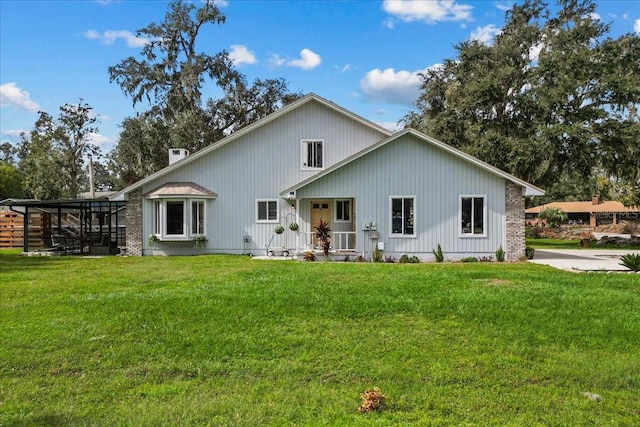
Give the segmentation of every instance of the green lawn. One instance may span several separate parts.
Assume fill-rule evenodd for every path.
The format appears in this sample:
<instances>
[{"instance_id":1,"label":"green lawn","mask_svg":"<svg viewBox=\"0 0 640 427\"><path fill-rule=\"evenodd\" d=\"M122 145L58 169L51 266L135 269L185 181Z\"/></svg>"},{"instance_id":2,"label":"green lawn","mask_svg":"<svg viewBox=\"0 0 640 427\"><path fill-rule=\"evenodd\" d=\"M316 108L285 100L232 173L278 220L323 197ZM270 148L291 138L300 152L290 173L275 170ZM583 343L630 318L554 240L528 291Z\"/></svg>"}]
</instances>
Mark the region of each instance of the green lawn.
<instances>
[{"instance_id":1,"label":"green lawn","mask_svg":"<svg viewBox=\"0 0 640 427\"><path fill-rule=\"evenodd\" d=\"M638 274L574 274L532 264L385 264L257 261L238 256L81 258L77 257L19 258L15 251L0 251L0 425L197 426L345 426L386 425L635 426L640 424L640 282ZM359 413L360 393L377 386L387 398L385 407L377 412ZM598 393L602 401L589 400L582 392Z\"/></svg>"}]
</instances>

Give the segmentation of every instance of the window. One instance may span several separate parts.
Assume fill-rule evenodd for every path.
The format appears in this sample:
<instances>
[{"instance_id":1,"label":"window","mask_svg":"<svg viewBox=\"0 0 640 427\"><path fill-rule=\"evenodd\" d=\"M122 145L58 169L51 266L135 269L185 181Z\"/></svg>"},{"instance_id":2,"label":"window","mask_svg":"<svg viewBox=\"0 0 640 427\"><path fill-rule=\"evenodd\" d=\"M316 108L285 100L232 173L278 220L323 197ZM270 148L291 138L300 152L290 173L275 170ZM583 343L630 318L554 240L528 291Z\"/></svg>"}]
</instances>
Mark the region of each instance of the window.
<instances>
[{"instance_id":1,"label":"window","mask_svg":"<svg viewBox=\"0 0 640 427\"><path fill-rule=\"evenodd\" d=\"M204 222L204 201L191 201L191 235L205 235Z\"/></svg>"},{"instance_id":2,"label":"window","mask_svg":"<svg viewBox=\"0 0 640 427\"><path fill-rule=\"evenodd\" d=\"M350 222L351 218L351 204L350 200L336 200L336 221Z\"/></svg>"},{"instance_id":3,"label":"window","mask_svg":"<svg viewBox=\"0 0 640 427\"><path fill-rule=\"evenodd\" d=\"M165 226L166 235L171 236L180 236L185 235L184 222L184 201L166 201L166 213L165 217L166 221Z\"/></svg>"},{"instance_id":4,"label":"window","mask_svg":"<svg viewBox=\"0 0 640 427\"><path fill-rule=\"evenodd\" d=\"M485 196L461 196L460 211L461 234L468 236L485 236Z\"/></svg>"},{"instance_id":5,"label":"window","mask_svg":"<svg viewBox=\"0 0 640 427\"><path fill-rule=\"evenodd\" d=\"M415 197L391 197L391 235L400 235L413 236L415 233L414 227L415 211L414 213L415 205Z\"/></svg>"},{"instance_id":6,"label":"window","mask_svg":"<svg viewBox=\"0 0 640 427\"><path fill-rule=\"evenodd\" d=\"M168 200L159 199L153 201L153 233L157 235L160 239L173 240L186 240L198 234L205 235L205 200L174 199Z\"/></svg>"},{"instance_id":7,"label":"window","mask_svg":"<svg viewBox=\"0 0 640 427\"><path fill-rule=\"evenodd\" d=\"M257 200L257 215L256 213L257 222L278 222L278 200Z\"/></svg>"},{"instance_id":8,"label":"window","mask_svg":"<svg viewBox=\"0 0 640 427\"><path fill-rule=\"evenodd\" d=\"M323 140L302 140L302 147L301 151L302 159L302 169L322 169L324 164L323 161Z\"/></svg>"}]
</instances>

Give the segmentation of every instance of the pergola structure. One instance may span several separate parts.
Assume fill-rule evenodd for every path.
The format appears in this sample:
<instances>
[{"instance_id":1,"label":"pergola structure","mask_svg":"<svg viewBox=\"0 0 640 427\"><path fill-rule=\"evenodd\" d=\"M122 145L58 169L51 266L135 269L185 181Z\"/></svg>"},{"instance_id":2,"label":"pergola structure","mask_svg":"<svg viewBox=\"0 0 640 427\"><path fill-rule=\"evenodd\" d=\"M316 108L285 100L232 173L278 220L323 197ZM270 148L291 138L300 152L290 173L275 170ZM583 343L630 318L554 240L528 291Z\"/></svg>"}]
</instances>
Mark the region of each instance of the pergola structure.
<instances>
[{"instance_id":1,"label":"pergola structure","mask_svg":"<svg viewBox=\"0 0 640 427\"><path fill-rule=\"evenodd\" d=\"M41 235L51 250L59 251L64 253L97 254L103 255L119 253L120 247L125 245L125 229L124 210L127 202L119 201L110 201L107 196L91 199L29 200L9 199L3 201L2 205L7 207L12 211L23 215L24 219L23 231L24 239L23 249L25 253L29 253L29 238L31 214L37 211L42 214L41 229Z\"/></svg>"}]
</instances>

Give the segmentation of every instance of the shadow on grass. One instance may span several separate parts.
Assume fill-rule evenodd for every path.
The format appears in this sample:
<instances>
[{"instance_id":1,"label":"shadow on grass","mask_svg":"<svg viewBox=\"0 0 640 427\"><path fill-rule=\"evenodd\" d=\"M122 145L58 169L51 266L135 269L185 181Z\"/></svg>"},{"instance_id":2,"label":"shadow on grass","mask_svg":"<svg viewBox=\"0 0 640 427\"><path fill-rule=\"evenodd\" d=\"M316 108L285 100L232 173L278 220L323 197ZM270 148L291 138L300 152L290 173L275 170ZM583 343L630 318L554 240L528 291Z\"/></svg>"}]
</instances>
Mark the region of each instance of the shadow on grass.
<instances>
[{"instance_id":1,"label":"shadow on grass","mask_svg":"<svg viewBox=\"0 0 640 427\"><path fill-rule=\"evenodd\" d=\"M18 250L0 250L0 273L7 273L41 267L55 265L63 259L58 256L20 256L21 252Z\"/></svg>"}]
</instances>

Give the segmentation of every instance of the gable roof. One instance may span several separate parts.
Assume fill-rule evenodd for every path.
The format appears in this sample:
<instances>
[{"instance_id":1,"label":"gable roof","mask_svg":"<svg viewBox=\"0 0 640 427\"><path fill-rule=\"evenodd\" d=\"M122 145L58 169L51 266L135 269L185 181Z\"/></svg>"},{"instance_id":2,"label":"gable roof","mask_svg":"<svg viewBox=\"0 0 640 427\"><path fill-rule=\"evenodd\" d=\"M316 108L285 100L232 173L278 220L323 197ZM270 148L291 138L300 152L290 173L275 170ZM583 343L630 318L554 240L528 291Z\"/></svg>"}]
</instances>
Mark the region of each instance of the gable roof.
<instances>
[{"instance_id":1,"label":"gable roof","mask_svg":"<svg viewBox=\"0 0 640 427\"><path fill-rule=\"evenodd\" d=\"M126 200L127 194L142 187L146 184L194 161L226 145L235 141L245 135L303 106L310 102L316 102L333 110L357 122L382 133L385 135L392 135L391 131L360 116L343 108L332 102L313 93L309 93L300 99L243 128L220 140L182 159L119 191L110 197L110 200Z\"/></svg>"},{"instance_id":2,"label":"gable roof","mask_svg":"<svg viewBox=\"0 0 640 427\"><path fill-rule=\"evenodd\" d=\"M640 212L640 207L626 207L621 202L615 201L606 201L595 204L591 201L575 201L573 202L553 202L529 208L525 210L525 213L538 214L544 209L553 207L562 209L566 213L605 213Z\"/></svg>"},{"instance_id":3,"label":"gable roof","mask_svg":"<svg viewBox=\"0 0 640 427\"><path fill-rule=\"evenodd\" d=\"M145 194L145 197L152 198L160 198L174 196L184 196L204 198L216 198L217 194L193 182L169 182Z\"/></svg>"},{"instance_id":4,"label":"gable roof","mask_svg":"<svg viewBox=\"0 0 640 427\"><path fill-rule=\"evenodd\" d=\"M406 135L411 135L422 141L438 148L480 168L524 188L524 196L536 196L545 194L544 190L541 189L478 159L441 141L435 139L413 129L404 129L382 140L339 162L319 173L279 193L281 197L286 197L301 188L360 158L375 150L401 138Z\"/></svg>"}]
</instances>

